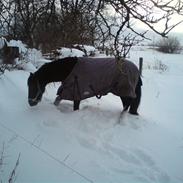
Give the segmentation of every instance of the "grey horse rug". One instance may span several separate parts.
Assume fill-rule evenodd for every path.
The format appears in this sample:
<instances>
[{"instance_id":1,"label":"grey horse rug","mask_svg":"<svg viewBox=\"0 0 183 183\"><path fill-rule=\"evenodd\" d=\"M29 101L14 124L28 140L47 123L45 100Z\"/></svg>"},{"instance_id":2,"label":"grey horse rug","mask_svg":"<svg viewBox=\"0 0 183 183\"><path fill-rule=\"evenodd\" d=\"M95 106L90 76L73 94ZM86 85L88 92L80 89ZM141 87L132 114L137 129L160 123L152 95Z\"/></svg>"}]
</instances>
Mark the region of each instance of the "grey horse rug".
<instances>
[{"instance_id":1,"label":"grey horse rug","mask_svg":"<svg viewBox=\"0 0 183 183\"><path fill-rule=\"evenodd\" d=\"M114 58L93 58L79 57L78 60L73 69L66 79L62 83L61 87L58 89L57 93L62 99L74 101L75 100L82 100L91 97L95 96L98 98L110 92L118 96L125 97L129 97L136 98L135 89L139 79L140 74L138 69L135 64L129 61L125 60L118 65Z\"/></svg>"}]
</instances>

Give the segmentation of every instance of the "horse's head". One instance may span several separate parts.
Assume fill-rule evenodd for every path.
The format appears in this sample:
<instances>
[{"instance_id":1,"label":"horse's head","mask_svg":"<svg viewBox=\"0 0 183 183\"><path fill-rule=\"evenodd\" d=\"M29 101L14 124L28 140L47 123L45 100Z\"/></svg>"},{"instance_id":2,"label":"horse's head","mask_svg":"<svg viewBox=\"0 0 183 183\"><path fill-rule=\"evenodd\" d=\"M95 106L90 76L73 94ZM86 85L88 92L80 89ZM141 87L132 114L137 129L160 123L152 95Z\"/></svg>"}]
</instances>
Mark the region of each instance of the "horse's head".
<instances>
[{"instance_id":1,"label":"horse's head","mask_svg":"<svg viewBox=\"0 0 183 183\"><path fill-rule=\"evenodd\" d=\"M39 80L35 74L32 73L31 72L27 82L28 86L28 102L30 106L33 106L38 104L38 102L40 102L42 98L42 96L45 90L45 85L41 84Z\"/></svg>"}]
</instances>

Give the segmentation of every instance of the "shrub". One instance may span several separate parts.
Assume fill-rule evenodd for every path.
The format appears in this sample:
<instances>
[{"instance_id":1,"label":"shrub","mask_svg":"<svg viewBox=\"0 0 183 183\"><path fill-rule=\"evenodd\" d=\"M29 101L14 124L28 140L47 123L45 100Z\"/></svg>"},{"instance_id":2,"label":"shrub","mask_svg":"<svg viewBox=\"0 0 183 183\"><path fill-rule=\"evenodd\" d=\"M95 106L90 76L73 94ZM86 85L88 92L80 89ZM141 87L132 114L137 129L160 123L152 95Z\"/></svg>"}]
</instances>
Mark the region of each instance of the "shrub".
<instances>
[{"instance_id":1,"label":"shrub","mask_svg":"<svg viewBox=\"0 0 183 183\"><path fill-rule=\"evenodd\" d=\"M167 38L163 38L157 42L158 51L166 53L180 53L181 49L181 45L177 37L171 36Z\"/></svg>"}]
</instances>

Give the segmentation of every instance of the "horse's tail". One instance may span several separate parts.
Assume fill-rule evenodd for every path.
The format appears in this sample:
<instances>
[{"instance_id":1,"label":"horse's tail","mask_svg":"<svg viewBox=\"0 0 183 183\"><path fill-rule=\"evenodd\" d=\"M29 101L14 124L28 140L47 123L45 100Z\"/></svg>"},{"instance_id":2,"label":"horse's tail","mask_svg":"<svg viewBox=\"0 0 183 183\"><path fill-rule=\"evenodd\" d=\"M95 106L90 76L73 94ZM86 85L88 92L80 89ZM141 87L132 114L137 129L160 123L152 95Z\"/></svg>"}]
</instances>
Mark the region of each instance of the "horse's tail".
<instances>
[{"instance_id":1,"label":"horse's tail","mask_svg":"<svg viewBox=\"0 0 183 183\"><path fill-rule=\"evenodd\" d=\"M142 86L143 84L141 77L140 75L139 78L137 85L138 85Z\"/></svg>"},{"instance_id":2,"label":"horse's tail","mask_svg":"<svg viewBox=\"0 0 183 183\"><path fill-rule=\"evenodd\" d=\"M137 100L136 98L137 102L138 107L139 106L141 99L142 92L141 91L141 86L143 85L142 80L140 75L139 78L135 91L136 95Z\"/></svg>"},{"instance_id":3,"label":"horse's tail","mask_svg":"<svg viewBox=\"0 0 183 183\"><path fill-rule=\"evenodd\" d=\"M142 84L142 80L140 76L139 77L136 87L135 91L136 95L136 98L133 98L131 101L130 110L128 111L132 114L137 114L138 116L138 114L137 110L140 104L142 92L141 94L141 87L143 83Z\"/></svg>"}]
</instances>

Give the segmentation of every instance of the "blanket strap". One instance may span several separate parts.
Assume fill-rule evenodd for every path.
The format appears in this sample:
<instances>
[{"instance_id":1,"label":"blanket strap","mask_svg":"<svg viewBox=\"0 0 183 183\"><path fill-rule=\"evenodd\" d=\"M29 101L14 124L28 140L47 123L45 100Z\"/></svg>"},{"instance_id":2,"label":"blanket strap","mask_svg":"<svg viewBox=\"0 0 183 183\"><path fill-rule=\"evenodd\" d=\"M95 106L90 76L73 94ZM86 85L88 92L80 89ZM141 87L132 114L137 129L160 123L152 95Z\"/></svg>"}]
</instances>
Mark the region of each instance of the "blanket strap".
<instances>
[{"instance_id":1,"label":"blanket strap","mask_svg":"<svg viewBox=\"0 0 183 183\"><path fill-rule=\"evenodd\" d=\"M95 90L91 84L89 86L90 88L93 92L97 99L99 99L103 96L98 94L97 94Z\"/></svg>"}]
</instances>

